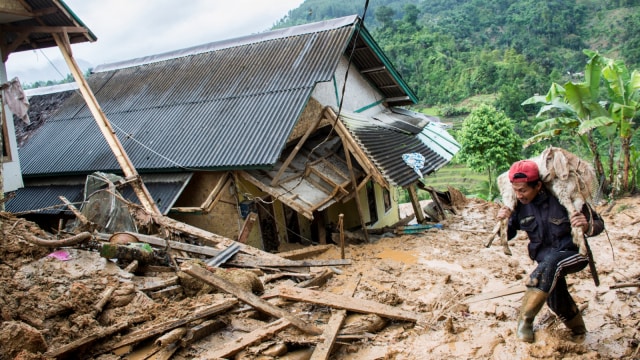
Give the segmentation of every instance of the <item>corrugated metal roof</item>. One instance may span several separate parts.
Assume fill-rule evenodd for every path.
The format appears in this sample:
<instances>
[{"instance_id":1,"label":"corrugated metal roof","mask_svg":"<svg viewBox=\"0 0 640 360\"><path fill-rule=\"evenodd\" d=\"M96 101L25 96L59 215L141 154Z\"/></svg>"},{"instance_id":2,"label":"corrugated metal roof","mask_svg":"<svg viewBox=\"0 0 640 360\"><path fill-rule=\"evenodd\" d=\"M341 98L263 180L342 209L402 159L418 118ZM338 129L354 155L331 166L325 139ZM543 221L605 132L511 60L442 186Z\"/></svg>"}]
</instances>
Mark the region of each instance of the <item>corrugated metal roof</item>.
<instances>
[{"instance_id":1,"label":"corrugated metal roof","mask_svg":"<svg viewBox=\"0 0 640 360\"><path fill-rule=\"evenodd\" d=\"M384 177L392 184L399 186L405 186L414 182L419 178L412 168L404 162L402 156L409 153L420 153L425 159L425 163L421 171L423 175L429 175L448 163L461 146L443 129L435 123L428 123L417 135L398 126L377 120L375 115L371 117L343 112L340 117L353 137L381 171ZM401 115L396 113L385 113L385 118L394 117L400 122L404 121Z\"/></svg>"},{"instance_id":2,"label":"corrugated metal roof","mask_svg":"<svg viewBox=\"0 0 640 360\"><path fill-rule=\"evenodd\" d=\"M180 170L184 168L195 169L267 168L275 163L311 93L316 82L330 80L353 30L351 26L260 42L132 67L97 73L89 77L88 81L100 105L138 171ZM58 113L43 126L19 152L24 176L118 170L119 166L80 95L76 94L64 103Z\"/></svg>"},{"instance_id":3,"label":"corrugated metal roof","mask_svg":"<svg viewBox=\"0 0 640 360\"><path fill-rule=\"evenodd\" d=\"M142 60L136 65L135 61L119 63L124 67L109 67L90 76L87 81L134 166L140 172L199 170L269 169L275 164L316 83L331 80L341 56L350 51L347 47L355 41L358 47L352 61L358 68L385 65L387 69L369 79L378 85L395 84L380 90L388 96L410 98L404 83L381 56L380 51L363 27L357 32L360 20L356 15L343 18L214 43ZM95 171L115 172L120 168L79 92L65 101L57 113L44 124L19 152L24 178L67 174L86 174Z\"/></svg>"},{"instance_id":4,"label":"corrugated metal roof","mask_svg":"<svg viewBox=\"0 0 640 360\"><path fill-rule=\"evenodd\" d=\"M84 183L77 183L73 184L42 184L25 187L17 190L14 197L5 203L5 210L12 213L20 213L43 209L37 213L44 214L58 214L64 212L71 213L58 197L63 196L79 208L84 199ZM165 174L145 175L143 179L144 183L157 205L162 214L167 214L190 179L193 173L185 173L181 174ZM123 197L132 202L139 204L139 200L130 185L119 190Z\"/></svg>"},{"instance_id":5,"label":"corrugated metal roof","mask_svg":"<svg viewBox=\"0 0 640 360\"><path fill-rule=\"evenodd\" d=\"M97 40L97 38L63 1L59 0L21 0L20 3L27 8L24 13L18 12L6 12L0 11L0 23L5 24L2 33L3 45L14 52L25 51L42 48L56 47L57 45L52 36L49 27L67 27L69 32L67 33L71 44ZM70 31L74 28L84 28L84 32L78 32ZM18 44L13 43L17 41L22 41ZM21 37L26 34L26 39Z\"/></svg>"}]
</instances>

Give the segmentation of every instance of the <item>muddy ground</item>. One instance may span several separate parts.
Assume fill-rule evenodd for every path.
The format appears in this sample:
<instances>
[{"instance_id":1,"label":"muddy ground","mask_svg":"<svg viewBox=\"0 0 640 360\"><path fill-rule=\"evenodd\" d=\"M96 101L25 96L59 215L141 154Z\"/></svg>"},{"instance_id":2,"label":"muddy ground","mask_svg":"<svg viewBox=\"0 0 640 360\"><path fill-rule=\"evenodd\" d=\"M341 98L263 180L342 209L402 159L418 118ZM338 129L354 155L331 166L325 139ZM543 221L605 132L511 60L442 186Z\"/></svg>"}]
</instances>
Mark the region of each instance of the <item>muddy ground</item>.
<instances>
[{"instance_id":1,"label":"muddy ground","mask_svg":"<svg viewBox=\"0 0 640 360\"><path fill-rule=\"evenodd\" d=\"M497 205L469 198L465 207L444 221L442 229L434 228L412 235L371 235L371 243L347 244L344 256L352 261L351 265L332 267L333 277L316 290L340 294L351 285L358 284L353 298L370 300L414 313L418 321L398 321L372 315L358 315L350 310L330 359L638 359L639 298L637 284L640 280L639 243L640 196L622 199L596 207L605 219L606 232L590 240L601 284L596 287L588 269L568 277L574 298L581 309L589 332L584 339L575 339L545 306L536 319L536 343L528 344L516 341L514 329L522 292L482 301L472 301L480 294L521 287L526 276L535 266L526 254L526 235L520 234L511 244L512 256L505 255L497 239L489 249L483 246L494 225ZM208 305L236 298L209 287L202 288L199 282L182 273L140 269L133 274L123 271L124 265L107 260L94 251L74 248L48 256L54 251L23 241L26 232L45 238L49 236L33 224L5 213L1 215L3 239L0 243L0 359L44 359L63 346L93 334L113 332L68 354L67 358L128 359L163 358L154 346L155 337L115 351L100 352L99 348L122 339L137 329L188 316ZM209 359L218 348L276 320L240 302L233 309L211 318L220 324L209 335L166 352L164 358L183 359ZM228 358L241 359L308 359L320 337L308 335L290 326ZM287 273L275 280L275 272L226 269L249 278L247 290L265 294L272 293L280 286L292 286L305 278ZM335 310L330 307L272 297L270 301L303 320L322 328ZM176 290L160 297L148 291L150 282L173 279L179 274ZM341 259L340 247L334 246L312 259L318 260ZM110 287L116 288L105 307L98 311L94 306ZM327 267L311 267L309 272L316 275ZM260 287L253 283L252 275L261 280Z\"/></svg>"}]
</instances>

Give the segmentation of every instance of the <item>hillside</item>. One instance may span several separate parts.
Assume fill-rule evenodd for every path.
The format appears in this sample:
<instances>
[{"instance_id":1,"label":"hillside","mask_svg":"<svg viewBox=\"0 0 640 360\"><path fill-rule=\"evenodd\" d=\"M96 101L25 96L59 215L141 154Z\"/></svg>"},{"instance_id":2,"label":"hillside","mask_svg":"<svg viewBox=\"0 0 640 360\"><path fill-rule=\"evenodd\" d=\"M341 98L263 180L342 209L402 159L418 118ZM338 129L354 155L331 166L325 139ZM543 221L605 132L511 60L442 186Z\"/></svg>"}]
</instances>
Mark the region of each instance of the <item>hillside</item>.
<instances>
[{"instance_id":1,"label":"hillside","mask_svg":"<svg viewBox=\"0 0 640 360\"><path fill-rule=\"evenodd\" d=\"M640 24L640 0L614 1L581 0L577 1L487 0L425 0L421 1L397 0L372 0L364 14L365 1L347 2L336 0L306 0L301 6L292 10L275 27L283 27L353 14L365 15L365 24L404 78L417 93L423 106L442 104L454 104L473 95L484 94L498 94L497 105L515 119L535 110L520 108L519 103L536 93L545 93L551 81L563 82L572 79L583 70L586 59L581 50L588 48L625 61L629 68L636 68L640 63L640 33L636 31Z\"/></svg>"}]
</instances>

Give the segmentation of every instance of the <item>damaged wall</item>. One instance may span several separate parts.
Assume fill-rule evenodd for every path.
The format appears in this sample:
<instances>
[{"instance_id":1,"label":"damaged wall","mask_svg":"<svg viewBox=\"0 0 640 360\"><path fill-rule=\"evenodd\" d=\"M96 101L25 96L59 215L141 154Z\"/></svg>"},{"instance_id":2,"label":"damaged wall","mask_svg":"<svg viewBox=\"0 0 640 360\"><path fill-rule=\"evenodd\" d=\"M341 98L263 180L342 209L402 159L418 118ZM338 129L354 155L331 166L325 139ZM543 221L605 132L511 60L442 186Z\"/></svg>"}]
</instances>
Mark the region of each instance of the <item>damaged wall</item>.
<instances>
[{"instance_id":1,"label":"damaged wall","mask_svg":"<svg viewBox=\"0 0 640 360\"><path fill-rule=\"evenodd\" d=\"M198 213L178 213L170 212L169 216L177 220L229 238L236 238L243 222L239 218L236 204L235 191L231 188L226 187L221 190L221 197L212 211L208 214ZM174 205L174 207L198 207L205 202L222 177L227 176L227 172L198 172L193 175L191 180Z\"/></svg>"}]
</instances>

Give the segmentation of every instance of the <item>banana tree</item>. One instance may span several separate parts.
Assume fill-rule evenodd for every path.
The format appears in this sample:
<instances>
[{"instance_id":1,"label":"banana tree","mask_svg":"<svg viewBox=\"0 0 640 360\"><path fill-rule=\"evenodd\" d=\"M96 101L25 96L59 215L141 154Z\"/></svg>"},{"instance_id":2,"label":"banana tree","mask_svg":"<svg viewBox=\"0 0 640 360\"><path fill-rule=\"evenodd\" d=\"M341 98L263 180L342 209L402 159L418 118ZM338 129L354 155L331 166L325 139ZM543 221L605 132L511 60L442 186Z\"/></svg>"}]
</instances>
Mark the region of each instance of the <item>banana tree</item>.
<instances>
[{"instance_id":1,"label":"banana tree","mask_svg":"<svg viewBox=\"0 0 640 360\"><path fill-rule=\"evenodd\" d=\"M596 52L585 50L585 54L589 56L591 61L600 63L601 73L607 86L609 104L608 108L610 117L616 126L620 143L621 157L618 162L618 167L617 172L619 176L620 183L617 187L619 192L626 192L631 190L629 179L631 156L631 141L636 130L633 121L640 113L640 73L636 69L630 74L625 64L621 61L603 57Z\"/></svg>"},{"instance_id":2,"label":"banana tree","mask_svg":"<svg viewBox=\"0 0 640 360\"><path fill-rule=\"evenodd\" d=\"M612 121L602 103L598 102L598 95L601 67L599 62L589 61L585 67L585 81L576 83L568 82L563 86L554 82L545 96L534 96L524 101L521 105L543 104L535 117L540 118L547 116L552 116L537 123L533 129L536 134L524 142L525 147L541 141L550 139L564 133L579 136L584 143L586 143L593 158L594 166L598 178L604 178L604 169L599 151L593 133L594 129L610 126Z\"/></svg>"}]
</instances>

